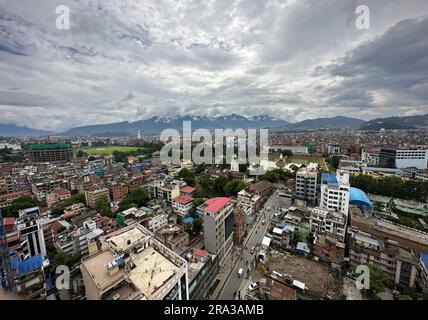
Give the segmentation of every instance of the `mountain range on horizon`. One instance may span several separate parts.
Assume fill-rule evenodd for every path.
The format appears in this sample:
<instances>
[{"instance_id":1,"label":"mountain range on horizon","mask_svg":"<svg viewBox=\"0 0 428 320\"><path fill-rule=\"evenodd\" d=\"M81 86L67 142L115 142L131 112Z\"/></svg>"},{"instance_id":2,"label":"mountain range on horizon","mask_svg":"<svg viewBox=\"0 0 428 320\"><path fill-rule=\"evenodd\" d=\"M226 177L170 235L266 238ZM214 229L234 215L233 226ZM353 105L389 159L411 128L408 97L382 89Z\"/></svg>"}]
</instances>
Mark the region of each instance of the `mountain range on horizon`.
<instances>
[{"instance_id":1,"label":"mountain range on horizon","mask_svg":"<svg viewBox=\"0 0 428 320\"><path fill-rule=\"evenodd\" d=\"M210 130L221 128L222 129L252 128L256 129L267 128L277 131L299 131L323 129L343 129L348 128L366 130L378 130L382 128L389 129L411 129L424 127L428 127L428 114L402 117L393 117L379 118L367 121L355 118L340 116L325 118L321 118L309 119L298 122L290 122L264 115L252 117L246 117L234 114L226 116L215 117L199 116L187 116L171 118L157 117L155 116L145 120L140 120L133 122L124 121L114 123L90 125L75 127L63 132L56 132L45 130L39 130L13 124L0 124L0 136L40 136L48 134L53 134L67 136L133 136L139 131L143 134L159 134L162 130L170 128L182 131L183 121L191 121L192 130L203 128Z\"/></svg>"}]
</instances>

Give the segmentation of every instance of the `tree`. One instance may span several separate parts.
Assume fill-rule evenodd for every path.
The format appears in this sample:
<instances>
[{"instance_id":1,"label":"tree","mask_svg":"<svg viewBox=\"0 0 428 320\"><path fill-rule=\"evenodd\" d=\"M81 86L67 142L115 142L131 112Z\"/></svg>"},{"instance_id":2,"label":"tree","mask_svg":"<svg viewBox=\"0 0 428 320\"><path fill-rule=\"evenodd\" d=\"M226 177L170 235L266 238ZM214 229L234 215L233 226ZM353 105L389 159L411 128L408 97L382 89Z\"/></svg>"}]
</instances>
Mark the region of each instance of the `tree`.
<instances>
[{"instance_id":1,"label":"tree","mask_svg":"<svg viewBox=\"0 0 428 320\"><path fill-rule=\"evenodd\" d=\"M68 254L62 251L58 251L56 249L53 253L53 256L51 265L53 269L57 269L55 268L60 265L65 265L71 268L73 267L80 262L81 257L80 255Z\"/></svg>"},{"instance_id":2,"label":"tree","mask_svg":"<svg viewBox=\"0 0 428 320\"><path fill-rule=\"evenodd\" d=\"M370 279L369 277L370 283L370 288L366 290L369 295L375 295L384 291L385 289L385 284L388 280L389 279L387 273L382 270L372 265L365 265L368 267L370 274Z\"/></svg>"},{"instance_id":3,"label":"tree","mask_svg":"<svg viewBox=\"0 0 428 320\"><path fill-rule=\"evenodd\" d=\"M281 152L284 157L287 156L287 157L291 157L293 154L291 150L284 150Z\"/></svg>"},{"instance_id":4,"label":"tree","mask_svg":"<svg viewBox=\"0 0 428 320\"><path fill-rule=\"evenodd\" d=\"M330 163L335 170L338 168L339 164L341 158L338 156L332 156L329 160Z\"/></svg>"},{"instance_id":5,"label":"tree","mask_svg":"<svg viewBox=\"0 0 428 320\"><path fill-rule=\"evenodd\" d=\"M261 179L264 180L270 181L272 183L278 182L279 178L277 172L276 174L273 170L269 170L263 175Z\"/></svg>"},{"instance_id":6,"label":"tree","mask_svg":"<svg viewBox=\"0 0 428 320\"><path fill-rule=\"evenodd\" d=\"M38 202L34 199L33 198L28 196L24 196L16 199L11 202L11 204L2 210L4 217L18 217L18 211L24 209L34 207L38 205Z\"/></svg>"},{"instance_id":7,"label":"tree","mask_svg":"<svg viewBox=\"0 0 428 320\"><path fill-rule=\"evenodd\" d=\"M198 218L194 218L193 221L192 233L195 235L198 235L203 229L203 223L202 219Z\"/></svg>"},{"instance_id":8,"label":"tree","mask_svg":"<svg viewBox=\"0 0 428 320\"><path fill-rule=\"evenodd\" d=\"M204 203L204 199L202 198L195 198L193 202L193 203L195 207L199 207L200 205Z\"/></svg>"},{"instance_id":9,"label":"tree","mask_svg":"<svg viewBox=\"0 0 428 320\"><path fill-rule=\"evenodd\" d=\"M233 196L237 194L240 191L245 188L246 184L241 180L232 180L234 181L229 181L223 188L225 195L229 196Z\"/></svg>"},{"instance_id":10,"label":"tree","mask_svg":"<svg viewBox=\"0 0 428 320\"><path fill-rule=\"evenodd\" d=\"M146 204L148 197L147 192L144 188L140 187L132 191L128 197L121 200L119 204L119 211L123 211L133 207L140 207Z\"/></svg>"},{"instance_id":11,"label":"tree","mask_svg":"<svg viewBox=\"0 0 428 320\"><path fill-rule=\"evenodd\" d=\"M89 156L87 155L89 154L83 151L83 150L79 150L77 153L77 157L80 158Z\"/></svg>"},{"instance_id":12,"label":"tree","mask_svg":"<svg viewBox=\"0 0 428 320\"><path fill-rule=\"evenodd\" d=\"M185 231L190 234L192 233L192 223L185 223L184 226L184 231Z\"/></svg>"},{"instance_id":13,"label":"tree","mask_svg":"<svg viewBox=\"0 0 428 320\"><path fill-rule=\"evenodd\" d=\"M186 168L182 168L178 174L178 178L180 178L184 180L188 185L193 186L194 186L195 182L195 174Z\"/></svg>"},{"instance_id":14,"label":"tree","mask_svg":"<svg viewBox=\"0 0 428 320\"><path fill-rule=\"evenodd\" d=\"M103 216L114 218L115 215L113 214L111 210L108 202L107 199L103 198L99 198L95 201L94 208L97 212L98 212Z\"/></svg>"},{"instance_id":15,"label":"tree","mask_svg":"<svg viewBox=\"0 0 428 320\"><path fill-rule=\"evenodd\" d=\"M52 212L56 215L58 215L62 214L64 209L67 207L76 203L85 203L85 195L81 193L75 193L77 194L73 194L72 196L57 204L52 208Z\"/></svg>"},{"instance_id":16,"label":"tree","mask_svg":"<svg viewBox=\"0 0 428 320\"><path fill-rule=\"evenodd\" d=\"M379 212L383 210L384 209L384 205L380 202L376 201L374 203L374 211L378 211Z\"/></svg>"}]
</instances>

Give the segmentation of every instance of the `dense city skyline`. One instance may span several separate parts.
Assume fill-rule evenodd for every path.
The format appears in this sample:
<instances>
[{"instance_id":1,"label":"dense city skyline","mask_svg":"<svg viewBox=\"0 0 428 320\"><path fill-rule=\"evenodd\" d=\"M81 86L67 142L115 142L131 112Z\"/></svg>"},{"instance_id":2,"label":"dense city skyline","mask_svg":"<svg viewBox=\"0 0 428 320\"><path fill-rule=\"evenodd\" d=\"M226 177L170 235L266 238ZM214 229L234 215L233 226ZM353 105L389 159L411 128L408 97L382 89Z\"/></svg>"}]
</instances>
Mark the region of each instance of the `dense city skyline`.
<instances>
[{"instance_id":1,"label":"dense city skyline","mask_svg":"<svg viewBox=\"0 0 428 320\"><path fill-rule=\"evenodd\" d=\"M366 120L381 117L423 114L428 112L427 41L426 37L428 5L427 1L364 1L370 9L370 30L358 30L355 25L357 1L250 1L174 2L84 1L45 1L34 3L4 0L0 4L0 70L0 109L3 123L25 125L31 128L58 131L82 125L146 119L155 116L195 115L218 116L234 113L245 116L267 115L293 122L313 118L345 115ZM62 3L70 8L70 30L56 30L56 7Z\"/></svg>"}]
</instances>

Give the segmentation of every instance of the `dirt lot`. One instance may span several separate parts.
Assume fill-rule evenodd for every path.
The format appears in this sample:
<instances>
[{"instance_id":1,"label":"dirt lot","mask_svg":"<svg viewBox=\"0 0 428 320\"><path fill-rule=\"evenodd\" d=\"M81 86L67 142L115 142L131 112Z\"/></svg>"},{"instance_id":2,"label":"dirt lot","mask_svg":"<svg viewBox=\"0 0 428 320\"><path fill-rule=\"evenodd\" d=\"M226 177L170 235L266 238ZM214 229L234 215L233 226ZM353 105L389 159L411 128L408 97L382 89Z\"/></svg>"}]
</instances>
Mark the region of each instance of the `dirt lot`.
<instances>
[{"instance_id":1,"label":"dirt lot","mask_svg":"<svg viewBox=\"0 0 428 320\"><path fill-rule=\"evenodd\" d=\"M327 298L327 295L333 299L340 299L341 294L342 280L335 278L334 274L329 267L319 262L300 256L289 253L281 253L279 254L275 254L270 257L269 267L270 271L277 271L282 273L291 275L294 279L305 283L310 294L320 298Z\"/></svg>"}]
</instances>

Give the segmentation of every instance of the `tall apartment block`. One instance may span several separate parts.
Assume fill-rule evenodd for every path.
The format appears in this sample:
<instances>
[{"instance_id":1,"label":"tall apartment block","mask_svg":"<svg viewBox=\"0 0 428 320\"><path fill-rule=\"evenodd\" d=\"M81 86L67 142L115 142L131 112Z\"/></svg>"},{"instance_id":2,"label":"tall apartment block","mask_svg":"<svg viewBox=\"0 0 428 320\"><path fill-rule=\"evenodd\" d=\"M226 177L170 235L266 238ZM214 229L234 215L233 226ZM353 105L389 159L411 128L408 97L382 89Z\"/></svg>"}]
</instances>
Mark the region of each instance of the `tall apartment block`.
<instances>
[{"instance_id":1,"label":"tall apartment block","mask_svg":"<svg viewBox=\"0 0 428 320\"><path fill-rule=\"evenodd\" d=\"M44 232L42 224L40 217L40 212L38 206L33 208L28 208L20 211L19 216L16 221L17 229L21 243L21 248L24 258L32 257L38 255L46 256L46 248L45 241Z\"/></svg>"},{"instance_id":2,"label":"tall apartment block","mask_svg":"<svg viewBox=\"0 0 428 320\"><path fill-rule=\"evenodd\" d=\"M75 151L73 147L69 144L42 144L38 145L31 145L28 154L30 162L34 163L53 162L67 162L73 160L75 157Z\"/></svg>"},{"instance_id":3,"label":"tall apartment block","mask_svg":"<svg viewBox=\"0 0 428 320\"><path fill-rule=\"evenodd\" d=\"M321 194L320 207L327 210L341 213L347 216L349 207L350 186L349 181L349 174L342 172L338 170L336 174L326 173L321 174Z\"/></svg>"},{"instance_id":4,"label":"tall apartment block","mask_svg":"<svg viewBox=\"0 0 428 320\"><path fill-rule=\"evenodd\" d=\"M304 201L310 204L314 205L316 201L316 197L317 175L317 170L305 168L300 168L296 174L296 182L295 195L296 199Z\"/></svg>"},{"instance_id":5,"label":"tall apartment block","mask_svg":"<svg viewBox=\"0 0 428 320\"><path fill-rule=\"evenodd\" d=\"M220 266L231 252L233 245L233 229L234 231L233 214L234 206L230 198L224 197L216 197L208 200L203 204L197 208L198 213L202 216L204 229L204 241L206 250L212 254L218 255Z\"/></svg>"}]
</instances>

